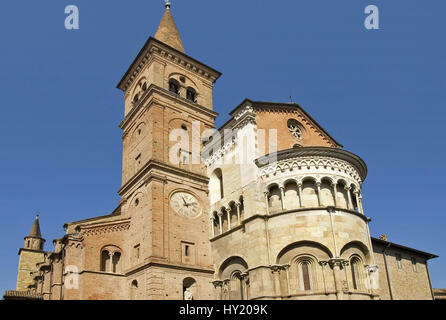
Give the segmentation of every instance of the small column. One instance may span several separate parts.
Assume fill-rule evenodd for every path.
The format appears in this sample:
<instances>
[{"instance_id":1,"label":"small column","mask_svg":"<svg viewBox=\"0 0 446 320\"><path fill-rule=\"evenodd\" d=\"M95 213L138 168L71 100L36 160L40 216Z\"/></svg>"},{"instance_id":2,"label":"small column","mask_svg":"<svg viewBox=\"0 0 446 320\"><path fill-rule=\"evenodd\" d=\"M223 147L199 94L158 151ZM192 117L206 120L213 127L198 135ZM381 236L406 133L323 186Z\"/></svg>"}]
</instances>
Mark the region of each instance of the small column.
<instances>
[{"instance_id":1,"label":"small column","mask_svg":"<svg viewBox=\"0 0 446 320\"><path fill-rule=\"evenodd\" d=\"M349 278L348 274L350 273L348 271L349 261L345 260L341 263L345 273L345 280L343 282L343 291L345 292L352 291L349 288L348 278ZM358 284L358 280L360 279L357 279L357 286Z\"/></svg>"},{"instance_id":2,"label":"small column","mask_svg":"<svg viewBox=\"0 0 446 320\"><path fill-rule=\"evenodd\" d=\"M280 186L281 198L282 210L286 210L285 197L284 188L285 190L284 186Z\"/></svg>"},{"instance_id":3,"label":"small column","mask_svg":"<svg viewBox=\"0 0 446 320\"><path fill-rule=\"evenodd\" d=\"M302 194L303 194L302 189L302 185L300 182L298 185L299 201L299 203L301 208L303 207L303 203Z\"/></svg>"},{"instance_id":4,"label":"small column","mask_svg":"<svg viewBox=\"0 0 446 320\"><path fill-rule=\"evenodd\" d=\"M244 273L240 276L242 276L243 284L243 300L249 300L249 294L248 290L249 284L249 273Z\"/></svg>"},{"instance_id":5,"label":"small column","mask_svg":"<svg viewBox=\"0 0 446 320\"><path fill-rule=\"evenodd\" d=\"M113 272L113 257L114 253L109 253L109 268L108 272L111 273Z\"/></svg>"},{"instance_id":6,"label":"small column","mask_svg":"<svg viewBox=\"0 0 446 320\"><path fill-rule=\"evenodd\" d=\"M334 204L336 208L337 206L337 184L335 183L332 184L334 195Z\"/></svg>"},{"instance_id":7,"label":"small column","mask_svg":"<svg viewBox=\"0 0 446 320\"><path fill-rule=\"evenodd\" d=\"M219 224L220 235L224 233L223 232L222 217L223 213L222 212L218 212Z\"/></svg>"},{"instance_id":8,"label":"small column","mask_svg":"<svg viewBox=\"0 0 446 320\"><path fill-rule=\"evenodd\" d=\"M357 192L359 193L358 196L359 201L358 205L359 207L360 213L364 214L364 211L362 201L362 197L361 193Z\"/></svg>"},{"instance_id":9,"label":"small column","mask_svg":"<svg viewBox=\"0 0 446 320\"><path fill-rule=\"evenodd\" d=\"M271 267L271 269L273 276L274 280L274 284L275 298L277 299L281 299L281 295L280 280L280 273L281 267L277 265L275 265Z\"/></svg>"},{"instance_id":10,"label":"small column","mask_svg":"<svg viewBox=\"0 0 446 320\"><path fill-rule=\"evenodd\" d=\"M287 285L288 295L289 296L291 296L290 277L289 279L289 269L291 265L287 264L288 265L284 265L283 267L286 272Z\"/></svg>"},{"instance_id":11,"label":"small column","mask_svg":"<svg viewBox=\"0 0 446 320\"><path fill-rule=\"evenodd\" d=\"M356 191L354 193L358 209L358 212L362 213L360 207L359 193L360 192Z\"/></svg>"},{"instance_id":12,"label":"small column","mask_svg":"<svg viewBox=\"0 0 446 320\"><path fill-rule=\"evenodd\" d=\"M241 203L236 203L237 213L238 223L240 226L241 222L241 218L240 209Z\"/></svg>"},{"instance_id":13,"label":"small column","mask_svg":"<svg viewBox=\"0 0 446 320\"><path fill-rule=\"evenodd\" d=\"M324 291L327 295L327 290L326 277L325 273L326 265L329 263L326 261L320 261L319 264L321 265L322 269L323 283L324 287Z\"/></svg>"},{"instance_id":14,"label":"small column","mask_svg":"<svg viewBox=\"0 0 446 320\"><path fill-rule=\"evenodd\" d=\"M212 282L214 286L215 290L216 299L218 300L222 300L222 290L223 282L218 280Z\"/></svg>"},{"instance_id":15,"label":"small column","mask_svg":"<svg viewBox=\"0 0 446 320\"><path fill-rule=\"evenodd\" d=\"M316 184L317 188L318 204L320 208L322 206L321 197L321 182L317 182Z\"/></svg>"},{"instance_id":16,"label":"small column","mask_svg":"<svg viewBox=\"0 0 446 320\"><path fill-rule=\"evenodd\" d=\"M230 279L227 279L223 281L223 295L222 300L230 300L230 293L231 289L230 284Z\"/></svg>"},{"instance_id":17,"label":"small column","mask_svg":"<svg viewBox=\"0 0 446 320\"><path fill-rule=\"evenodd\" d=\"M214 214L211 214L210 220L211 224L211 237L214 238L215 236L215 219Z\"/></svg>"},{"instance_id":18,"label":"small column","mask_svg":"<svg viewBox=\"0 0 446 320\"><path fill-rule=\"evenodd\" d=\"M333 273L335 282L335 286L337 298L339 300L343 300L343 294L342 277L340 267L341 269L341 264L342 260L338 259L332 259L328 261L333 270Z\"/></svg>"},{"instance_id":19,"label":"small column","mask_svg":"<svg viewBox=\"0 0 446 320\"><path fill-rule=\"evenodd\" d=\"M348 201L347 205L348 209L352 210L353 208L351 196L350 189L351 191L351 187L346 186L345 189L347 192L348 197Z\"/></svg>"},{"instance_id":20,"label":"small column","mask_svg":"<svg viewBox=\"0 0 446 320\"><path fill-rule=\"evenodd\" d=\"M270 191L266 191L264 192L265 196L266 208L267 214L269 214L269 200L268 198L270 193L268 192Z\"/></svg>"},{"instance_id":21,"label":"small column","mask_svg":"<svg viewBox=\"0 0 446 320\"><path fill-rule=\"evenodd\" d=\"M226 211L228 222L228 231L231 230L231 210L232 209L228 208L223 209Z\"/></svg>"}]
</instances>

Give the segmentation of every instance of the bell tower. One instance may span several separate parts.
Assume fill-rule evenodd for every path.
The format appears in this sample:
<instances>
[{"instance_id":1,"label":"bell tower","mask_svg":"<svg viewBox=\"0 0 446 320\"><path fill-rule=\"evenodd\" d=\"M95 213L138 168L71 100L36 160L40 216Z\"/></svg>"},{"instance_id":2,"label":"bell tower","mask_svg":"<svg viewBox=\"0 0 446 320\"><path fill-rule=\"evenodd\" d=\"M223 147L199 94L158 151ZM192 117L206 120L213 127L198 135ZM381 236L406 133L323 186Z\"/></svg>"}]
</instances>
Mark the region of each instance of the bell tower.
<instances>
[{"instance_id":1,"label":"bell tower","mask_svg":"<svg viewBox=\"0 0 446 320\"><path fill-rule=\"evenodd\" d=\"M123 155L122 186L119 191L121 198L121 213L131 220L128 240L127 272L134 295L146 299L183 299L185 291L196 299L214 299L212 286L213 270L209 237L209 227L208 178L200 156L202 145L201 137L205 132L214 129L214 121L217 115L213 110L212 95L214 82L220 77L221 73L187 55L172 14L170 2L166 1L165 11L155 36L149 38L117 86L124 92L124 118L120 125L123 132Z\"/></svg>"},{"instance_id":2,"label":"bell tower","mask_svg":"<svg viewBox=\"0 0 446 320\"><path fill-rule=\"evenodd\" d=\"M44 261L45 252L44 251L44 247L45 239L43 239L41 234L39 220L39 215L37 214L31 229L29 235L24 238L24 247L19 250L19 263L17 281L17 291L23 291L27 290L29 285L33 284L33 277L30 273L38 270L36 264Z\"/></svg>"}]
</instances>

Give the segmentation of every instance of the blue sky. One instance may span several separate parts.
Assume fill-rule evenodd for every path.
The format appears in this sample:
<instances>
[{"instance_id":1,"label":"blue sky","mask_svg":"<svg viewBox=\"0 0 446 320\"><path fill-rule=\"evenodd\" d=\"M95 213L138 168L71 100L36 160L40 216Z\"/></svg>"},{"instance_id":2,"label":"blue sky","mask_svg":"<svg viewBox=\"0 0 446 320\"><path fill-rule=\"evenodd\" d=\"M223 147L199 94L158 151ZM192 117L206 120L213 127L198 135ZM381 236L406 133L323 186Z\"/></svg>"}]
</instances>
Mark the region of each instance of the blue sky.
<instances>
[{"instance_id":1,"label":"blue sky","mask_svg":"<svg viewBox=\"0 0 446 320\"><path fill-rule=\"evenodd\" d=\"M386 232L390 241L441 255L429 264L434 287L446 288L446 252L444 236L446 221L443 202L445 194L444 173L446 132L444 128L446 92L446 46L444 40L444 17L446 1L350 0L286 0L278 1L254 0L234 1L175 0L172 8L187 54L224 73L215 86L214 106L219 115L217 126L229 119L227 114L245 98L256 100L289 102L291 96L348 150L360 155L367 163L369 171L363 190L365 214L372 218L371 232L374 237ZM66 222L110 213L117 205L121 176L121 130L117 127L123 117L123 95L115 86L149 36L154 35L164 10L162 0L102 1L62 0L5 0L0 2L0 103L2 117L0 151L0 209L2 221L0 225L0 292L15 288L19 248L23 246L23 238L30 230L36 211L40 212L42 233L47 240L46 250L52 249L52 240L63 235L62 225ZM80 12L80 30L67 31L64 27L64 7L70 4L78 5ZM364 28L364 8L372 3L380 8L380 30L369 31Z\"/></svg>"}]
</instances>

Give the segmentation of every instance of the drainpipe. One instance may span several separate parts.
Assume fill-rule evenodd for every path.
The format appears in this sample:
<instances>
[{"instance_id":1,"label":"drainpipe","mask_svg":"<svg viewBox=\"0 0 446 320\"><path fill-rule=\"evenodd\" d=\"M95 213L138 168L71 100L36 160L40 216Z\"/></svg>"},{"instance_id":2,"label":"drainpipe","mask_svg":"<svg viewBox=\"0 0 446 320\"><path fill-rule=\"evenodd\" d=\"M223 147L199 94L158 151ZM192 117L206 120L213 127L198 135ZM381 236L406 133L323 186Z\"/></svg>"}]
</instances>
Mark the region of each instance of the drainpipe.
<instances>
[{"instance_id":1,"label":"drainpipe","mask_svg":"<svg viewBox=\"0 0 446 320\"><path fill-rule=\"evenodd\" d=\"M386 256L386 252L387 250L390 246L390 244L386 244L388 245L384 248L383 253L385 267L387 280L389 289L389 292L391 300L394 300L393 294L391 286L390 274L389 276L387 261Z\"/></svg>"}]
</instances>

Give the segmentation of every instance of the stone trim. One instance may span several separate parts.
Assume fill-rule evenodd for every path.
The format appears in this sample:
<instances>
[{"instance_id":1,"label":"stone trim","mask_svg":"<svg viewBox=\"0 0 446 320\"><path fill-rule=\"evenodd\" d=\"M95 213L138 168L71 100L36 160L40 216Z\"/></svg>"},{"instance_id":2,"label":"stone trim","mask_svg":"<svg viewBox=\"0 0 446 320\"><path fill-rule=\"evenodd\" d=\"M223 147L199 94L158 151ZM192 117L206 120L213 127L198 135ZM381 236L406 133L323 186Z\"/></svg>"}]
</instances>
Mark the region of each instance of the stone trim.
<instances>
[{"instance_id":1,"label":"stone trim","mask_svg":"<svg viewBox=\"0 0 446 320\"><path fill-rule=\"evenodd\" d=\"M299 212L319 210L326 210L329 208L334 210L352 214L360 218L366 222L370 222L371 219L356 211L342 208L332 207L313 207L311 208L301 208L284 211L272 214L256 214L247 218L242 221L240 225L234 228L214 237L209 240L212 242L217 241L217 240L226 236L240 229L245 229L245 224L254 220L259 219L268 220L275 217L287 214L299 213Z\"/></svg>"},{"instance_id":2,"label":"stone trim","mask_svg":"<svg viewBox=\"0 0 446 320\"><path fill-rule=\"evenodd\" d=\"M183 270L191 272L195 272L208 274L213 275L216 271L212 268L207 269L201 268L195 268L190 266L186 266L174 265L164 263L156 262L150 262L142 266L136 267L135 269L126 271L124 276L129 276L137 273L146 269L153 267L166 268L168 269Z\"/></svg>"},{"instance_id":3,"label":"stone trim","mask_svg":"<svg viewBox=\"0 0 446 320\"><path fill-rule=\"evenodd\" d=\"M207 185L209 181L208 177L178 168L155 160L150 160L140 169L136 175L135 175L129 180L118 190L118 194L122 196L136 183L140 182L143 175L151 170L156 169L174 174L174 175L181 176L188 179L195 180L202 183ZM158 176L152 173L145 179L146 183L156 178L166 180L166 178Z\"/></svg>"},{"instance_id":4,"label":"stone trim","mask_svg":"<svg viewBox=\"0 0 446 320\"><path fill-rule=\"evenodd\" d=\"M279 151L276 153L266 155L255 160L257 166L262 169L262 174L265 175L269 173L273 173L278 170L284 170L279 166L284 162L294 160L295 158L310 157L324 157L337 159L345 161L352 165L358 172L362 181L364 181L367 175L367 167L364 161L358 156L350 152L336 148L322 147L303 147L301 148L295 148ZM277 160L278 164L275 162L271 164L268 160L272 157ZM293 161L290 168L298 166L297 162ZM270 167L275 165L275 170Z\"/></svg>"},{"instance_id":5,"label":"stone trim","mask_svg":"<svg viewBox=\"0 0 446 320\"><path fill-rule=\"evenodd\" d=\"M170 99L174 98L186 104L191 109L207 116L215 119L218 115L218 113L212 110L191 101L162 88L154 84L151 84L138 101L136 105L134 105L121 122L119 126L122 130L126 130L125 128L131 121L140 110L145 107L150 108L150 106L145 104L148 98L152 96L154 92L158 93ZM153 98L153 103L158 102L161 106L163 103L155 98ZM122 138L126 136L127 132L124 132Z\"/></svg>"},{"instance_id":6,"label":"stone trim","mask_svg":"<svg viewBox=\"0 0 446 320\"><path fill-rule=\"evenodd\" d=\"M221 76L222 73L206 65L178 50L152 37L150 37L146 42L116 87L125 92L132 84L144 68L150 59L150 57L153 53L157 53L165 58L170 60L181 67L186 68L190 71L195 73L202 77L207 78L209 81L214 82Z\"/></svg>"},{"instance_id":7,"label":"stone trim","mask_svg":"<svg viewBox=\"0 0 446 320\"><path fill-rule=\"evenodd\" d=\"M130 227L130 222L128 221L124 221L126 222L121 222L113 223L106 225L81 226L79 227L80 231L81 234L85 236L98 235L108 233L124 231L128 230Z\"/></svg>"}]
</instances>

